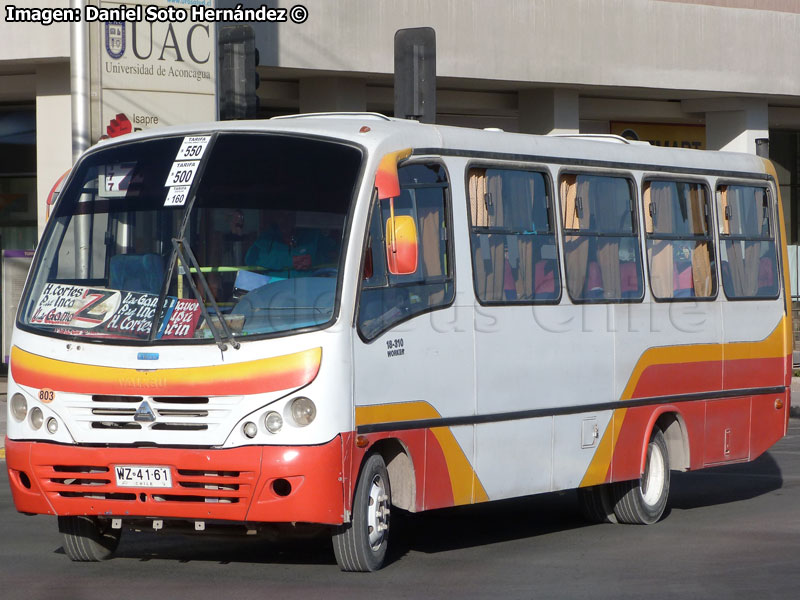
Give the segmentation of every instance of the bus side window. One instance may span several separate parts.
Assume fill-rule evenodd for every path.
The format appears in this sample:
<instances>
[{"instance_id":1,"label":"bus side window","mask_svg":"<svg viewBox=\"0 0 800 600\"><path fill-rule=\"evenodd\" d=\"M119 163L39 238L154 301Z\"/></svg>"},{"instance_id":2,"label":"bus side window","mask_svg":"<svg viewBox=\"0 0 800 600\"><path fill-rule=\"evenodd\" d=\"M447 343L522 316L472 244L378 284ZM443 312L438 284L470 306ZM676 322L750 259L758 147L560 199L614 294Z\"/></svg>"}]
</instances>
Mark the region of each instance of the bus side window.
<instances>
[{"instance_id":1,"label":"bus side window","mask_svg":"<svg viewBox=\"0 0 800 600\"><path fill-rule=\"evenodd\" d=\"M702 184L690 182L662 181L647 181L644 185L644 211L651 290L657 300L712 298L716 296L715 256L711 220L711 212L707 188Z\"/></svg>"},{"instance_id":2,"label":"bus side window","mask_svg":"<svg viewBox=\"0 0 800 600\"><path fill-rule=\"evenodd\" d=\"M541 172L507 169L472 168L469 172L469 195L470 225L475 293L481 303L555 303L559 301L561 287L548 182Z\"/></svg>"},{"instance_id":3,"label":"bus side window","mask_svg":"<svg viewBox=\"0 0 800 600\"><path fill-rule=\"evenodd\" d=\"M452 303L454 295L452 255L449 246L450 242L446 175L443 166L436 164L415 164L402 167L398 170L401 186L401 195L393 200L394 216L407 215L415 219L418 235L418 258L416 272L393 276L386 267L386 225L393 213L390 199L375 200L371 210L367 246L363 263L362 284L357 322L359 331L363 338L371 340L394 325L411 317Z\"/></svg>"},{"instance_id":4,"label":"bus side window","mask_svg":"<svg viewBox=\"0 0 800 600\"><path fill-rule=\"evenodd\" d=\"M721 185L717 190L720 226L720 255L723 286L726 296L733 299L754 298L777 298L780 290L774 225L772 219L770 196L764 187L734 185Z\"/></svg>"},{"instance_id":5,"label":"bus side window","mask_svg":"<svg viewBox=\"0 0 800 600\"><path fill-rule=\"evenodd\" d=\"M632 184L628 178L620 176L578 175L564 175L561 180L561 203L564 226L564 239L567 291L574 302L620 302L641 300L643 296L643 277Z\"/></svg>"}]
</instances>

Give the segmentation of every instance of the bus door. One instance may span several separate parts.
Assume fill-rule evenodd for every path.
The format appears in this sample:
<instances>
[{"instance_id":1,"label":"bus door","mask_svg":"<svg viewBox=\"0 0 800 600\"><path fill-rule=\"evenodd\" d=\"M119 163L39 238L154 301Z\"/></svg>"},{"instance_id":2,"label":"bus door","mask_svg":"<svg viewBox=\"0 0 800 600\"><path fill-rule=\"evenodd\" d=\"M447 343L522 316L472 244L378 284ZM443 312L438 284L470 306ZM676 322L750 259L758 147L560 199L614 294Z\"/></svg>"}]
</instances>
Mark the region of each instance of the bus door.
<instances>
[{"instance_id":1,"label":"bus door","mask_svg":"<svg viewBox=\"0 0 800 600\"><path fill-rule=\"evenodd\" d=\"M410 452L416 477L417 499L425 509L473 502L472 464L473 426L434 427L439 418L470 417L474 414L472 317L471 299L465 306L455 301L452 220L449 183L445 167L436 161L405 165L398 170L401 189L398 198L375 198L372 203L356 324L358 335L354 342L354 392L358 433L386 432L402 441Z\"/></svg>"}]
</instances>

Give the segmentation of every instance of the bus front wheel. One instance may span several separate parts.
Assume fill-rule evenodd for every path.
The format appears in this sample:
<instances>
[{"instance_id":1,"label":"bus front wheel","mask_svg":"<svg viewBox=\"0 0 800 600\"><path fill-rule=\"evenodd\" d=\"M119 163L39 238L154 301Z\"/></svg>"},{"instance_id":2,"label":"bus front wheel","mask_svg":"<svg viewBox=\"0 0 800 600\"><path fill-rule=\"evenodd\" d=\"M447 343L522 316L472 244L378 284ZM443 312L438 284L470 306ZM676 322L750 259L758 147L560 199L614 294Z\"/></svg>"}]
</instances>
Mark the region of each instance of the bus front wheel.
<instances>
[{"instance_id":1,"label":"bus front wheel","mask_svg":"<svg viewBox=\"0 0 800 600\"><path fill-rule=\"evenodd\" d=\"M666 507L670 482L669 457L665 439L660 429L656 428L650 438L647 449L646 465L644 472L639 480L618 482L614 485L616 500L614 511L619 523L650 524L657 522L663 514Z\"/></svg>"},{"instance_id":2,"label":"bus front wheel","mask_svg":"<svg viewBox=\"0 0 800 600\"><path fill-rule=\"evenodd\" d=\"M385 559L388 545L390 520L391 492L387 470L383 458L378 454L372 454L366 460L357 484L353 502L352 521L338 527L333 535L334 551L338 565L344 571L372 572L381 568Z\"/></svg>"},{"instance_id":3,"label":"bus front wheel","mask_svg":"<svg viewBox=\"0 0 800 600\"><path fill-rule=\"evenodd\" d=\"M103 523L97 519L86 516L59 516L58 521L58 527L63 536L65 554L73 561L80 562L92 562L104 560L110 558L118 546L122 531L111 529L110 522Z\"/></svg>"}]
</instances>

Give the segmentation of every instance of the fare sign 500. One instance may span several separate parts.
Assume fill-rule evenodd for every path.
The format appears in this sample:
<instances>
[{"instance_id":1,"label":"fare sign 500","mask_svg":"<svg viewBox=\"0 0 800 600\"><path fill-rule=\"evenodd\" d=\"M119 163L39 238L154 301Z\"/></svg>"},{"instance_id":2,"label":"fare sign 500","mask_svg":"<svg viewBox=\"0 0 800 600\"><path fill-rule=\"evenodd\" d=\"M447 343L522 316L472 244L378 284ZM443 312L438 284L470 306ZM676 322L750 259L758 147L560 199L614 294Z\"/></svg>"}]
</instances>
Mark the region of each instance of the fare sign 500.
<instances>
[{"instance_id":1,"label":"fare sign 500","mask_svg":"<svg viewBox=\"0 0 800 600\"><path fill-rule=\"evenodd\" d=\"M190 186L194 178L200 163L197 159L192 161L175 161L171 168L165 184L166 187L179 186Z\"/></svg>"}]
</instances>

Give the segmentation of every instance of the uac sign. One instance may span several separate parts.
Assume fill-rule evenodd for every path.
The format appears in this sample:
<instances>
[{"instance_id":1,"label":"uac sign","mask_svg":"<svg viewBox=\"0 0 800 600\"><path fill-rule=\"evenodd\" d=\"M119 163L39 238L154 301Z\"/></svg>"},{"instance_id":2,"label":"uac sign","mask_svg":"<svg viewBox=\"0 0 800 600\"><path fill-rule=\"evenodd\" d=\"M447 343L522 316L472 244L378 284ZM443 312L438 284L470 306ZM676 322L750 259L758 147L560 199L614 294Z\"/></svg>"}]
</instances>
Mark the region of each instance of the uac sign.
<instances>
[{"instance_id":1,"label":"uac sign","mask_svg":"<svg viewBox=\"0 0 800 600\"><path fill-rule=\"evenodd\" d=\"M170 59L184 63L187 59L199 65L208 63L211 56L211 33L208 24L194 23L185 31L176 31L175 23L121 22L108 22L106 26L106 51L112 59L121 59L127 50L126 26L130 26L131 33L129 41L132 54L139 60L157 60L162 61Z\"/></svg>"}]
</instances>

